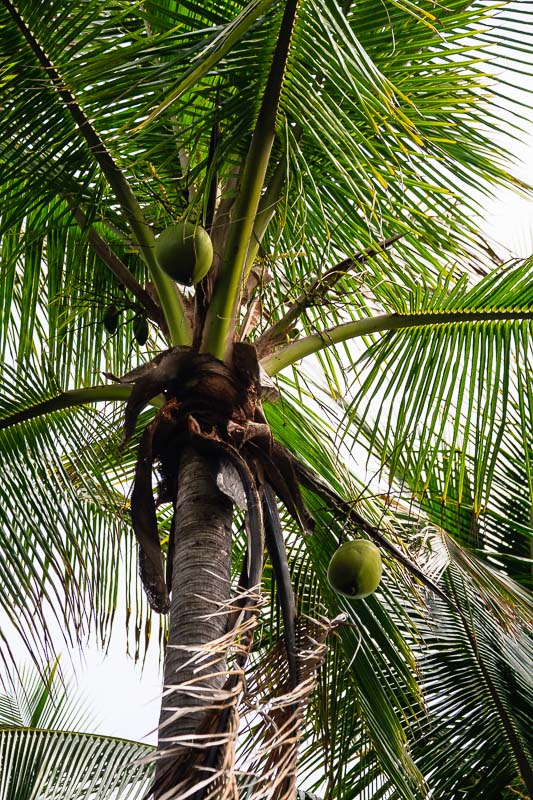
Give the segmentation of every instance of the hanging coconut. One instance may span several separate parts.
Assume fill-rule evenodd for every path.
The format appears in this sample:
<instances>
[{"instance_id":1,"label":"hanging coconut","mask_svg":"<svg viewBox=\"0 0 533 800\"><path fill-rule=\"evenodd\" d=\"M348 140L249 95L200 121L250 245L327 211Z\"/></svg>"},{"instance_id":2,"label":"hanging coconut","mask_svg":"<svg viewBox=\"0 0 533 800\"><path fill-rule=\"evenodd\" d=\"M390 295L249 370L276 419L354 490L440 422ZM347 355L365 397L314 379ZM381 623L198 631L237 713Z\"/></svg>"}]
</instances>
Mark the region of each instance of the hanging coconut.
<instances>
[{"instance_id":1,"label":"hanging coconut","mask_svg":"<svg viewBox=\"0 0 533 800\"><path fill-rule=\"evenodd\" d=\"M376 589L380 582L382 571L382 565L380 551L374 543L368 540L358 539L343 543L334 554L330 562L327 575L329 583L336 592L352 599L360 599L372 594Z\"/></svg>"},{"instance_id":2,"label":"hanging coconut","mask_svg":"<svg viewBox=\"0 0 533 800\"><path fill-rule=\"evenodd\" d=\"M119 318L119 310L115 304L111 304L104 309L103 323L105 328L109 334L114 334L117 330Z\"/></svg>"},{"instance_id":3,"label":"hanging coconut","mask_svg":"<svg viewBox=\"0 0 533 800\"><path fill-rule=\"evenodd\" d=\"M143 346L146 342L148 338L149 334L149 327L147 319L141 315L137 315L133 321L133 331L135 339L140 346Z\"/></svg>"},{"instance_id":4,"label":"hanging coconut","mask_svg":"<svg viewBox=\"0 0 533 800\"><path fill-rule=\"evenodd\" d=\"M213 260L213 246L209 235L205 229L200 226L187 222L182 222L170 226L157 237L155 243L155 258L160 268L178 283L189 286L198 282L206 275L210 268Z\"/></svg>"}]
</instances>

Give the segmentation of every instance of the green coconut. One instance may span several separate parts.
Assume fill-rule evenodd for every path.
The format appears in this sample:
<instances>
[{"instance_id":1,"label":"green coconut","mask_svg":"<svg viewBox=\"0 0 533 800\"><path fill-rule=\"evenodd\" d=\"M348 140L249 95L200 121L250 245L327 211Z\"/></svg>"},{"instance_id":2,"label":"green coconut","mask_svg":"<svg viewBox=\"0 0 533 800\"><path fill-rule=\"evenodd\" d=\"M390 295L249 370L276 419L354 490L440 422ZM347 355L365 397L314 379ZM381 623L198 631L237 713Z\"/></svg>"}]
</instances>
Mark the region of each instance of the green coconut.
<instances>
[{"instance_id":1,"label":"green coconut","mask_svg":"<svg viewBox=\"0 0 533 800\"><path fill-rule=\"evenodd\" d=\"M329 583L336 592L352 599L360 599L372 594L376 589L380 582L382 571L382 565L380 552L377 546L371 541L359 539L343 543L334 554L330 562L327 575Z\"/></svg>"},{"instance_id":2,"label":"green coconut","mask_svg":"<svg viewBox=\"0 0 533 800\"><path fill-rule=\"evenodd\" d=\"M212 265L213 257L213 248L210 236L205 229L200 226L187 222L182 222L170 226L157 237L155 243L155 258L160 268L178 283L185 285L191 285L200 281L207 273Z\"/></svg>"}]
</instances>

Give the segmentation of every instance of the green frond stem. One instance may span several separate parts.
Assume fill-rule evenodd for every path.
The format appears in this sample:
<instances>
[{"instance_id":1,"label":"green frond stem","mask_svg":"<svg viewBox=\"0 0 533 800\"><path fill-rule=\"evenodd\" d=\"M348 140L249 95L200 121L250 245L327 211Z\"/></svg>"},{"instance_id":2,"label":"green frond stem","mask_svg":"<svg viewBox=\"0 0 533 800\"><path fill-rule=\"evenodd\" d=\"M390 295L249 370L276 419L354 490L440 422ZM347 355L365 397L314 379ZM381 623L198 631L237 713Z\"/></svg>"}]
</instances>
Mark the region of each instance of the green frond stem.
<instances>
[{"instance_id":1,"label":"green frond stem","mask_svg":"<svg viewBox=\"0 0 533 800\"><path fill-rule=\"evenodd\" d=\"M213 70L216 65L244 36L262 15L266 13L277 0L253 0L238 16L228 28L225 35L217 38L215 44L211 49L211 53L201 58L196 57L197 66L191 69L169 96L152 111L145 120L133 129L133 134L145 128L184 94L196 84L209 72Z\"/></svg>"},{"instance_id":2,"label":"green frond stem","mask_svg":"<svg viewBox=\"0 0 533 800\"><path fill-rule=\"evenodd\" d=\"M281 190L286 180L288 164L287 153L286 151L277 164L265 193L260 202L254 225L253 236L249 246L245 267L244 280L245 282L258 253L263 237L276 209L276 205L280 198ZM303 133L302 125L296 123L292 131L292 139L295 144L299 142ZM346 17L351 2L342 10ZM321 73L313 80L318 84Z\"/></svg>"},{"instance_id":3,"label":"green frond stem","mask_svg":"<svg viewBox=\"0 0 533 800\"><path fill-rule=\"evenodd\" d=\"M514 321L533 320L533 311L479 311L435 313L401 315L397 314L384 314L339 325L293 342L261 359L261 364L268 374L272 375L310 355L335 344L379 332L447 324L452 325L471 322Z\"/></svg>"},{"instance_id":4,"label":"green frond stem","mask_svg":"<svg viewBox=\"0 0 533 800\"><path fill-rule=\"evenodd\" d=\"M141 286L130 271L105 240L93 227L88 225L87 219L81 208L69 200L74 217L82 230L87 232L88 242L101 260L110 270L124 287L129 290L140 303L146 311L148 316L160 326L165 335L169 335L168 326L159 306L153 300L146 290Z\"/></svg>"},{"instance_id":5,"label":"green frond stem","mask_svg":"<svg viewBox=\"0 0 533 800\"><path fill-rule=\"evenodd\" d=\"M299 0L287 0L261 106L245 163L239 192L224 254L206 319L202 350L224 360L231 344L242 281L251 239L275 137L276 122L281 92Z\"/></svg>"},{"instance_id":6,"label":"green frond stem","mask_svg":"<svg viewBox=\"0 0 533 800\"><path fill-rule=\"evenodd\" d=\"M280 320L265 331L255 343L259 354L264 352L284 338L290 328L304 310L319 299L324 297L329 290L351 269L357 265L362 265L379 253L387 249L406 234L400 233L379 242L377 247L369 247L352 258L346 259L329 269L300 294Z\"/></svg>"},{"instance_id":7,"label":"green frond stem","mask_svg":"<svg viewBox=\"0 0 533 800\"><path fill-rule=\"evenodd\" d=\"M282 188L287 178L287 170L288 164L287 155L285 152L277 164L268 185L268 187L259 204L254 224L252 238L249 244L244 273L244 282L245 282L256 258L263 238L267 228L276 210L276 206L280 198ZM302 134L301 126L297 126L294 131L294 138L297 142Z\"/></svg>"},{"instance_id":8,"label":"green frond stem","mask_svg":"<svg viewBox=\"0 0 533 800\"><path fill-rule=\"evenodd\" d=\"M259 206L254 223L252 236L247 253L243 279L245 281L257 256L263 237L270 222L275 213L276 205L280 195L281 189L285 180L287 167L286 157L284 156L278 164L270 182L267 191L263 197Z\"/></svg>"},{"instance_id":9,"label":"green frond stem","mask_svg":"<svg viewBox=\"0 0 533 800\"><path fill-rule=\"evenodd\" d=\"M100 402L127 401L131 394L133 388L133 384L114 384L112 385L101 385L62 392L56 396L14 413L0 420L0 430L5 429L54 412L77 406ZM155 397L149 403L160 408L164 401L162 397Z\"/></svg>"},{"instance_id":10,"label":"green frond stem","mask_svg":"<svg viewBox=\"0 0 533 800\"><path fill-rule=\"evenodd\" d=\"M192 336L182 300L174 283L159 267L155 261L154 250L155 237L125 176L113 159L106 146L54 66L11 0L1 0L8 11L41 65L87 144L93 156L100 167L125 215L135 240L148 267L151 278L157 291L168 327L172 345L189 344Z\"/></svg>"}]
</instances>

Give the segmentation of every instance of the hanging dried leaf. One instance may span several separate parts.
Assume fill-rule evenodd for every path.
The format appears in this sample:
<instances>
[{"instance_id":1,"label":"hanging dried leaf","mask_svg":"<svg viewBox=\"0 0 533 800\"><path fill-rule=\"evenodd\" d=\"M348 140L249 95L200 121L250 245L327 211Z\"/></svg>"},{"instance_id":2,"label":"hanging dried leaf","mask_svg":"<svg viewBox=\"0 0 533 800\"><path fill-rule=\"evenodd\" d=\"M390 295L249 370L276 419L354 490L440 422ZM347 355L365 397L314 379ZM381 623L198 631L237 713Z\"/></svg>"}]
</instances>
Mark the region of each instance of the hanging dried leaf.
<instances>
[{"instance_id":1,"label":"hanging dried leaf","mask_svg":"<svg viewBox=\"0 0 533 800\"><path fill-rule=\"evenodd\" d=\"M131 515L133 527L139 546L139 573L148 599L152 609L159 613L167 613L170 605L166 583L164 578L161 547L159 537L154 496L152 486L152 445L154 430L154 423L145 429L139 447L131 503Z\"/></svg>"}]
</instances>

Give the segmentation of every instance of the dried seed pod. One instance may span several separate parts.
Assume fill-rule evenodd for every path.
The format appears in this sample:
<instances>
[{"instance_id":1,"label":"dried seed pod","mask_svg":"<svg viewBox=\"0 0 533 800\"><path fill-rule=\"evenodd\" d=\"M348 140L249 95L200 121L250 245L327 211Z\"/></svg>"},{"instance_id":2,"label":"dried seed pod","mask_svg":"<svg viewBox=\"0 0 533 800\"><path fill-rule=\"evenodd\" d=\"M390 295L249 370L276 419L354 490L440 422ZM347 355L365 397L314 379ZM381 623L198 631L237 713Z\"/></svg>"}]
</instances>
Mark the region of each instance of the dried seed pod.
<instances>
[{"instance_id":1,"label":"dried seed pod","mask_svg":"<svg viewBox=\"0 0 533 800\"><path fill-rule=\"evenodd\" d=\"M103 323L105 328L109 334L114 334L117 329L120 311L115 304L111 304L104 309Z\"/></svg>"},{"instance_id":2,"label":"dried seed pod","mask_svg":"<svg viewBox=\"0 0 533 800\"><path fill-rule=\"evenodd\" d=\"M382 566L380 550L373 542L367 540L359 539L343 543L334 554L330 562L327 575L329 583L335 591L352 599L364 598L375 591L381 580Z\"/></svg>"},{"instance_id":3,"label":"dried seed pod","mask_svg":"<svg viewBox=\"0 0 533 800\"><path fill-rule=\"evenodd\" d=\"M133 324L133 330L134 336L138 344L141 346L145 344L148 338L149 332L149 326L146 318L141 315L137 315L134 319Z\"/></svg>"}]
</instances>

